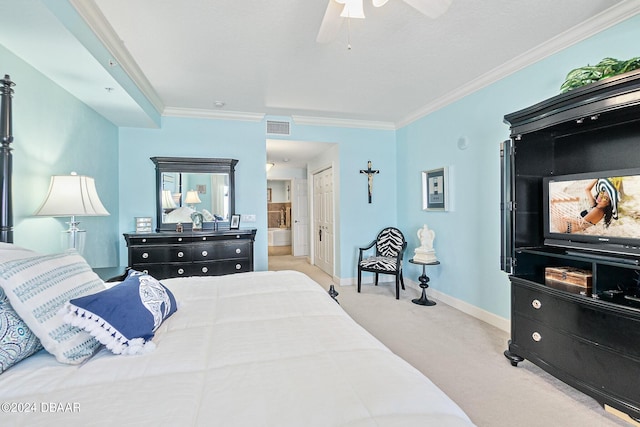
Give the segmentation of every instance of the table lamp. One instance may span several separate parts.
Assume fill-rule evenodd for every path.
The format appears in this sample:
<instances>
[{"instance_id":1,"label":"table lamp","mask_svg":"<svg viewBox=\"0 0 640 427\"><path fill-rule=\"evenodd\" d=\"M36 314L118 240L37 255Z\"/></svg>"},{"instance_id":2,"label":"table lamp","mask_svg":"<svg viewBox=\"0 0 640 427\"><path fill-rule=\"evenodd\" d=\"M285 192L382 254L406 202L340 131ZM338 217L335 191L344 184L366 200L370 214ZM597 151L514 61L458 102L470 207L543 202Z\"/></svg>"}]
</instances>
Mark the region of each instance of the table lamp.
<instances>
[{"instance_id":1,"label":"table lamp","mask_svg":"<svg viewBox=\"0 0 640 427\"><path fill-rule=\"evenodd\" d=\"M50 185L47 196L35 215L40 216L65 217L70 215L69 229L62 231L68 247L82 252L84 248L85 230L78 229L79 221L76 221L76 216L106 216L110 214L102 204L95 188L95 180L91 177L79 175L72 171L71 175L55 175L51 177Z\"/></svg>"}]
</instances>

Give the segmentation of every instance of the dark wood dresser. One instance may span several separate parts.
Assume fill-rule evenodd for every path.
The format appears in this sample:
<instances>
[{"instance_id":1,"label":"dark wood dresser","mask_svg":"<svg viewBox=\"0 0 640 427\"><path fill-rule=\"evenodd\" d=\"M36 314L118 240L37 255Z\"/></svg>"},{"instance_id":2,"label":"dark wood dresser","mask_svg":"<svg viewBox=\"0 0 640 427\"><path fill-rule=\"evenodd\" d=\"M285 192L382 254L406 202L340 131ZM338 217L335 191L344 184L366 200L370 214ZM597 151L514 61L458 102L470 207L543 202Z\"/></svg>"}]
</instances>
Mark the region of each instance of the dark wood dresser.
<instances>
[{"instance_id":1,"label":"dark wood dresser","mask_svg":"<svg viewBox=\"0 0 640 427\"><path fill-rule=\"evenodd\" d=\"M220 275L253 271L254 267L253 248L256 233L256 229L244 229L242 230L230 230L187 232L125 233L124 235L128 248L128 266L136 270L147 272L158 279L193 276Z\"/></svg>"}]
</instances>

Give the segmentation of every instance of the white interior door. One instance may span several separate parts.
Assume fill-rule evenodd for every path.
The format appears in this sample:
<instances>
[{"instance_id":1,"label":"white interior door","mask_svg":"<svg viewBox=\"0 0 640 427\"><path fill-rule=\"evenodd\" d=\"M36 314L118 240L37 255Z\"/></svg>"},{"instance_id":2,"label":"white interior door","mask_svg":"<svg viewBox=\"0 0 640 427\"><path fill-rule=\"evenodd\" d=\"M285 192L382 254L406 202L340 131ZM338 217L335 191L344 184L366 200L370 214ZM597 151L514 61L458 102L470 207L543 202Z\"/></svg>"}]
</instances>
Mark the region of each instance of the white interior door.
<instances>
[{"instance_id":1,"label":"white interior door","mask_svg":"<svg viewBox=\"0 0 640 427\"><path fill-rule=\"evenodd\" d=\"M305 179L295 179L292 183L292 218L293 222L292 227L292 252L293 256L309 256L309 211L308 188L308 181Z\"/></svg>"},{"instance_id":2,"label":"white interior door","mask_svg":"<svg viewBox=\"0 0 640 427\"><path fill-rule=\"evenodd\" d=\"M314 264L333 277L333 245L334 241L333 220L333 176L332 169L328 168L313 175L313 217Z\"/></svg>"}]
</instances>

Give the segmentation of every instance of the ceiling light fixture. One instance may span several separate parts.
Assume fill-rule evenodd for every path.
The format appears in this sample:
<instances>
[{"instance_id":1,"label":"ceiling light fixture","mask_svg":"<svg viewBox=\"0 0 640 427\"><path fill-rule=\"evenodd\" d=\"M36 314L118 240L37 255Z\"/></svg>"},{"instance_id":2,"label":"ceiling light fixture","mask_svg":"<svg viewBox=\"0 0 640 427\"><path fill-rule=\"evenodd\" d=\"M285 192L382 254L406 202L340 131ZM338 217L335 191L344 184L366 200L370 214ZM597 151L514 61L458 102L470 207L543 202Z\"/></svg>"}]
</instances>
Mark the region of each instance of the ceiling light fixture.
<instances>
[{"instance_id":1,"label":"ceiling light fixture","mask_svg":"<svg viewBox=\"0 0 640 427\"><path fill-rule=\"evenodd\" d=\"M225 102L221 101L215 101L214 104L215 107L218 108L223 108L225 106Z\"/></svg>"},{"instance_id":2,"label":"ceiling light fixture","mask_svg":"<svg viewBox=\"0 0 640 427\"><path fill-rule=\"evenodd\" d=\"M345 17L346 18L349 25L349 18L355 18L364 19L363 4L364 0L329 0L316 40L319 43L328 43L335 39L339 32ZM433 19L437 18L446 12L454 0L403 0L404 2L428 17ZM374 7L379 7L384 6L389 0L371 0Z\"/></svg>"},{"instance_id":3,"label":"ceiling light fixture","mask_svg":"<svg viewBox=\"0 0 640 427\"><path fill-rule=\"evenodd\" d=\"M340 15L341 17L346 18L353 18L364 19L365 17L363 10L363 0L334 0L340 4L344 4L344 7Z\"/></svg>"},{"instance_id":4,"label":"ceiling light fixture","mask_svg":"<svg viewBox=\"0 0 640 427\"><path fill-rule=\"evenodd\" d=\"M267 162L266 165L266 170L267 172L271 170L270 169L275 165L273 162Z\"/></svg>"}]
</instances>

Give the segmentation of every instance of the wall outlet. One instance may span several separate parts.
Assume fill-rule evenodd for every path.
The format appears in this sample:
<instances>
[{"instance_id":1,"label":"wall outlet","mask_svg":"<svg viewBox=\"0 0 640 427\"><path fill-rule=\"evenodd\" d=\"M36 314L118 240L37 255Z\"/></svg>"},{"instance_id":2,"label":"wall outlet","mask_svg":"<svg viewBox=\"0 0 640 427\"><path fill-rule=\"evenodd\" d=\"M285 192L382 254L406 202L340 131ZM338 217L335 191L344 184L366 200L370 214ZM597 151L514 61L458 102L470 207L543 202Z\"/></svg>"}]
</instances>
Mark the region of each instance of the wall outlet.
<instances>
[{"instance_id":1,"label":"wall outlet","mask_svg":"<svg viewBox=\"0 0 640 427\"><path fill-rule=\"evenodd\" d=\"M256 222L256 215L254 214L244 214L241 219L242 219L243 222Z\"/></svg>"}]
</instances>

